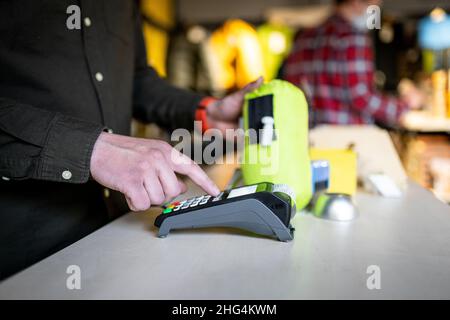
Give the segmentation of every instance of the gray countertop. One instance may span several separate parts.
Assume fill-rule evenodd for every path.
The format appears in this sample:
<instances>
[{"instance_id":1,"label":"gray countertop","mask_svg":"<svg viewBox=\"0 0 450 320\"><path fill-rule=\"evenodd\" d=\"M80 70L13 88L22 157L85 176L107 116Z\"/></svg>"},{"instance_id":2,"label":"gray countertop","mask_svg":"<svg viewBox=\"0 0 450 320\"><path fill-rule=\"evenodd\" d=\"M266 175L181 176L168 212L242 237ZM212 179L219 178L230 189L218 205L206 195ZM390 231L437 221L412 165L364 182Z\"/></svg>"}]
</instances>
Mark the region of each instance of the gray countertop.
<instances>
[{"instance_id":1,"label":"gray countertop","mask_svg":"<svg viewBox=\"0 0 450 320\"><path fill-rule=\"evenodd\" d=\"M366 298L370 299L391 298L450 298L450 208L435 199L431 193L412 183L401 199L387 199L363 193L355 195L360 213L359 219L349 223L330 222L300 213L292 221L296 229L295 240L287 244L236 230L210 229L172 232L167 239L157 239L153 221L159 211L155 209L145 213L130 213L83 239L0 284L0 299L134 299L265 299ZM66 289L67 270L68 265L78 265L81 271L81 290ZM366 283L368 278L367 267L377 265L380 271L381 289L368 290ZM200 192L192 188L189 195Z\"/></svg>"}]
</instances>

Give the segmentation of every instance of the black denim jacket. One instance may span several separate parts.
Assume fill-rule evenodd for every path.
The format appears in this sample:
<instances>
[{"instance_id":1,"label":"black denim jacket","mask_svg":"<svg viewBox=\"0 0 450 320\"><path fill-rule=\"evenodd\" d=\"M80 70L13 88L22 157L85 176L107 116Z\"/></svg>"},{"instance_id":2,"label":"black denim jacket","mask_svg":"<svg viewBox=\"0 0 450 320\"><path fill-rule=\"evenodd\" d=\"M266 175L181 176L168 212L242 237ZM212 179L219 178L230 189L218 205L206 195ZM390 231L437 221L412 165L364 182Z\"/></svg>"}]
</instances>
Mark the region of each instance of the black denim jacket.
<instances>
[{"instance_id":1,"label":"black denim jacket","mask_svg":"<svg viewBox=\"0 0 450 320\"><path fill-rule=\"evenodd\" d=\"M195 110L201 97L196 94L174 88L160 78L148 64L136 2L131 0L0 0L0 258L2 262L0 278L37 260L100 226L106 220L91 218L105 213L99 203L92 205L102 194L95 189L95 183L89 180L90 172L89 164L93 146L101 131L108 128L119 134L129 135L132 116L144 122L152 122L168 129L179 127L192 128ZM74 13L67 8L75 4L80 10L81 29L69 29L66 22ZM13 263L18 256L21 263ZM11 261L12 268L5 267Z\"/></svg>"}]
</instances>

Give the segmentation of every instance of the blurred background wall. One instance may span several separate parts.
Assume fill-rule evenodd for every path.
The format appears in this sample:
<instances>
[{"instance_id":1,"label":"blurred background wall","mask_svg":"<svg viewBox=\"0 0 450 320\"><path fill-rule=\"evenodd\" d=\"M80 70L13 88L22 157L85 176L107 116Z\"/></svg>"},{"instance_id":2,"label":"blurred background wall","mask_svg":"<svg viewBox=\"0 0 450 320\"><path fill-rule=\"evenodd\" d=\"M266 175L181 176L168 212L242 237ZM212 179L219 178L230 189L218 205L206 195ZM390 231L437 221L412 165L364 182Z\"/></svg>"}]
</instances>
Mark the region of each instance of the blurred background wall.
<instances>
[{"instance_id":1,"label":"blurred background wall","mask_svg":"<svg viewBox=\"0 0 450 320\"><path fill-rule=\"evenodd\" d=\"M328 4L333 1L327 0L225 0L176 0L177 4L177 14L180 19L188 22L205 23L235 17L252 20L258 20L262 18L266 10L271 7L312 5L317 4ZM436 6L445 7L450 7L450 0L435 0L431 1L421 0L384 0L383 6L385 11L389 11L393 14L403 15L418 14L432 9Z\"/></svg>"},{"instance_id":2,"label":"blurred background wall","mask_svg":"<svg viewBox=\"0 0 450 320\"><path fill-rule=\"evenodd\" d=\"M292 46L294 35L306 28L318 26L331 12L332 0L140 0L143 23L143 29L148 51L148 63L154 67L160 75L176 86L219 97L242 86L261 75L267 80L275 78ZM403 128L401 132L390 131L405 168L410 177L425 187L431 188L446 201L450 203L450 79L447 84L447 93L445 93L445 84L446 72L450 78L450 47L439 51L425 47L419 40L419 22L432 16L433 9L440 7L450 14L450 0L383 0L381 29L370 32L374 46L376 75L375 82L378 89L395 95L402 79L409 79L421 87L431 99L426 107L413 118L413 128ZM167 133L160 128L134 123L135 135L168 138ZM432 96L443 97L448 94L448 115L432 116L438 105L441 111L447 107L442 103L434 104ZM433 38L442 41L442 32L434 32ZM447 64L443 64L442 52L448 55Z\"/></svg>"}]
</instances>

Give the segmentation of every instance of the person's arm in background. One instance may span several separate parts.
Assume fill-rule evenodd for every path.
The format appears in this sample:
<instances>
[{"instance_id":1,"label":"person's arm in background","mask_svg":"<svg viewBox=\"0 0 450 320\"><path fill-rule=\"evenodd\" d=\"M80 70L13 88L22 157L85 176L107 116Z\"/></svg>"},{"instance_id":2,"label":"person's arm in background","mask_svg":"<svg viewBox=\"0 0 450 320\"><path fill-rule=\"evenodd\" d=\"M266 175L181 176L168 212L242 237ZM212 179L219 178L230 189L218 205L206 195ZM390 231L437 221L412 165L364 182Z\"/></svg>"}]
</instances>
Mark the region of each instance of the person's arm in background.
<instances>
[{"instance_id":1,"label":"person's arm in background","mask_svg":"<svg viewBox=\"0 0 450 320\"><path fill-rule=\"evenodd\" d=\"M104 128L100 125L64 115L56 112L52 112L12 100L0 97L0 177L4 180L19 180L32 179L74 183L85 183L90 177L89 164L94 143Z\"/></svg>"},{"instance_id":2,"label":"person's arm in background","mask_svg":"<svg viewBox=\"0 0 450 320\"><path fill-rule=\"evenodd\" d=\"M354 34L342 40L348 44L345 49L344 58L345 63L343 72L349 101L351 107L361 113L369 115L379 122L388 125L393 126L397 125L403 113L408 109L408 105L403 101L392 96L384 95L377 91L374 80L374 56L370 41L366 35L360 34Z\"/></svg>"}]
</instances>

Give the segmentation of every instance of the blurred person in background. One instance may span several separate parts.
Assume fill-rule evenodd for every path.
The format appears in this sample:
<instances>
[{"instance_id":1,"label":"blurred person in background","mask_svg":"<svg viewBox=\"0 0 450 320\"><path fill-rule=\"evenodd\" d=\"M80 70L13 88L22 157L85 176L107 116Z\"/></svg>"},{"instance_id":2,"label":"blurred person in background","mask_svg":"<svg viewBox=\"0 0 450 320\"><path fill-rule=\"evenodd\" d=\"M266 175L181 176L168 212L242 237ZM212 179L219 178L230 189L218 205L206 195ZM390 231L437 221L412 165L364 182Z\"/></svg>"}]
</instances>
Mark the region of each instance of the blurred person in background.
<instances>
[{"instance_id":1,"label":"blurred person in background","mask_svg":"<svg viewBox=\"0 0 450 320\"><path fill-rule=\"evenodd\" d=\"M410 108L418 108L422 105L424 98L420 91L414 86L410 86L408 91L403 93L400 99L382 94L376 90L374 79L374 53L368 33L367 20L367 8L372 5L382 5L380 0L335 0L335 9L333 14L319 27L306 30L300 33L296 38L293 49L285 62L282 72L282 77L303 89L312 107L313 124L323 123L344 125L357 124L371 124L375 123L389 127L398 125L404 112Z\"/></svg>"}]
</instances>

